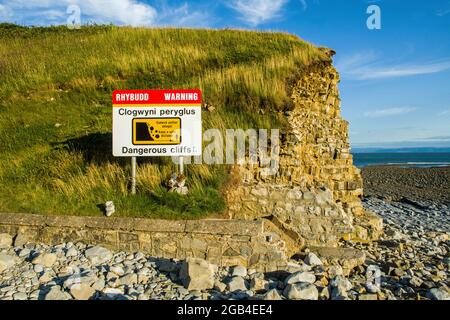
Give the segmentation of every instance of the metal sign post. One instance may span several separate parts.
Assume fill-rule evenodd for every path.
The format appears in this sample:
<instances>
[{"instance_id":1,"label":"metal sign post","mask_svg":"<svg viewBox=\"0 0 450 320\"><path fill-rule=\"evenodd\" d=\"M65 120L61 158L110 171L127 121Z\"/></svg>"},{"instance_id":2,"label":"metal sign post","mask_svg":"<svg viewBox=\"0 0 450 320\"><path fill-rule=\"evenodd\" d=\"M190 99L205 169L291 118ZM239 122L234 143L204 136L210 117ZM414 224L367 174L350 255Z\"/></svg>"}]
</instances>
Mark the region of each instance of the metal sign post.
<instances>
[{"instance_id":1,"label":"metal sign post","mask_svg":"<svg viewBox=\"0 0 450 320\"><path fill-rule=\"evenodd\" d=\"M179 159L179 167L180 175L183 175L184 173L184 160L183 156L180 156Z\"/></svg>"},{"instance_id":2,"label":"metal sign post","mask_svg":"<svg viewBox=\"0 0 450 320\"><path fill-rule=\"evenodd\" d=\"M136 194L136 163L137 165L136 157L131 157L131 192L133 195Z\"/></svg>"}]
</instances>

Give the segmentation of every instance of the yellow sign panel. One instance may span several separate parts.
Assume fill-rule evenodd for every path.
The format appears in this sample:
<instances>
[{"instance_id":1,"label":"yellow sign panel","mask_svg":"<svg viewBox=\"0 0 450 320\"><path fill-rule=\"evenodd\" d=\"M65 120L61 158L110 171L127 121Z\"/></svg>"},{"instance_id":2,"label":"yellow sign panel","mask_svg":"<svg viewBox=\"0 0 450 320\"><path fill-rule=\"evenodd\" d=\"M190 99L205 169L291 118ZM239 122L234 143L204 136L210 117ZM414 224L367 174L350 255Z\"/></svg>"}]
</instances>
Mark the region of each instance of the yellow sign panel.
<instances>
[{"instance_id":1,"label":"yellow sign panel","mask_svg":"<svg viewBox=\"0 0 450 320\"><path fill-rule=\"evenodd\" d=\"M176 145L181 144L181 118L135 118L133 121L133 145Z\"/></svg>"}]
</instances>

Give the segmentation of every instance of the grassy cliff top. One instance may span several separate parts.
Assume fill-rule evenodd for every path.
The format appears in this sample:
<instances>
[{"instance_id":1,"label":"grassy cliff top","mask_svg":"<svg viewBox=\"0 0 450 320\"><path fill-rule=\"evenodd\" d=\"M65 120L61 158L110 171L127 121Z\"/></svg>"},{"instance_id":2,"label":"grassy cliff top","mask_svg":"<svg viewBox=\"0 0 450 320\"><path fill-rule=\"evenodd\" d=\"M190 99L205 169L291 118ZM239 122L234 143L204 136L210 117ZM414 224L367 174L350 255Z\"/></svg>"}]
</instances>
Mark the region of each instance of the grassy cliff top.
<instances>
[{"instance_id":1,"label":"grassy cliff top","mask_svg":"<svg viewBox=\"0 0 450 320\"><path fill-rule=\"evenodd\" d=\"M169 158L139 159L138 196L128 195L127 179L129 170L127 159L114 159L111 154L111 94L114 89L189 88L200 88L203 92L204 101L216 108L213 112L203 112L203 128L278 128L283 126L282 111L289 108L289 82L304 67L316 61L327 59L320 50L292 35L280 33L270 33L227 30L155 29L100 26L84 27L78 30L70 30L64 27L30 28L0 23L0 211L37 213L93 215L102 213L98 205L108 200L114 200L119 215L176 218L194 218L223 210L224 206L220 191L227 179L227 168L220 166L193 165L188 168L190 195L185 197L167 193L162 185L174 168Z\"/></svg>"}]
</instances>

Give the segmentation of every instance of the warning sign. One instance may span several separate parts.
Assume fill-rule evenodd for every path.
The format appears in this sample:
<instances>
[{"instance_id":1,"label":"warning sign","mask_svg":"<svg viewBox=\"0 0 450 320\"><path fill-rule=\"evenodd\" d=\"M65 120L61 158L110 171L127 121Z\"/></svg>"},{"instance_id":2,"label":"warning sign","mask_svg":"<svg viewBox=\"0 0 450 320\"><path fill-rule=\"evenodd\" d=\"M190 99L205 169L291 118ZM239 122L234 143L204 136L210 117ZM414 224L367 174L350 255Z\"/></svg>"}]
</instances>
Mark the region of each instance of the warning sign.
<instances>
[{"instance_id":1,"label":"warning sign","mask_svg":"<svg viewBox=\"0 0 450 320\"><path fill-rule=\"evenodd\" d=\"M138 145L156 145L160 144L177 145L181 143L181 118L135 118L133 121L133 144Z\"/></svg>"},{"instance_id":2,"label":"warning sign","mask_svg":"<svg viewBox=\"0 0 450 320\"><path fill-rule=\"evenodd\" d=\"M192 156L201 155L202 139L201 106L201 90L115 90L113 94L113 156Z\"/></svg>"}]
</instances>

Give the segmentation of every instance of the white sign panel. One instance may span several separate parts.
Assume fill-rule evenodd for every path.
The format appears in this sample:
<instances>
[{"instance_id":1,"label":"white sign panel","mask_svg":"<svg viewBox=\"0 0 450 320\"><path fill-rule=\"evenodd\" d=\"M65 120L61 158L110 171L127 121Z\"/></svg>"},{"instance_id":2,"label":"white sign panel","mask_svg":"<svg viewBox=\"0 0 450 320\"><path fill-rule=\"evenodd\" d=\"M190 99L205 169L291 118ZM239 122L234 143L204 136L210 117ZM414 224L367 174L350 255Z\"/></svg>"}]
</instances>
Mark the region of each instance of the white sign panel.
<instances>
[{"instance_id":1,"label":"white sign panel","mask_svg":"<svg viewBox=\"0 0 450 320\"><path fill-rule=\"evenodd\" d=\"M201 90L115 90L113 94L113 155L119 157L180 156L196 156L201 155L202 147Z\"/></svg>"}]
</instances>

